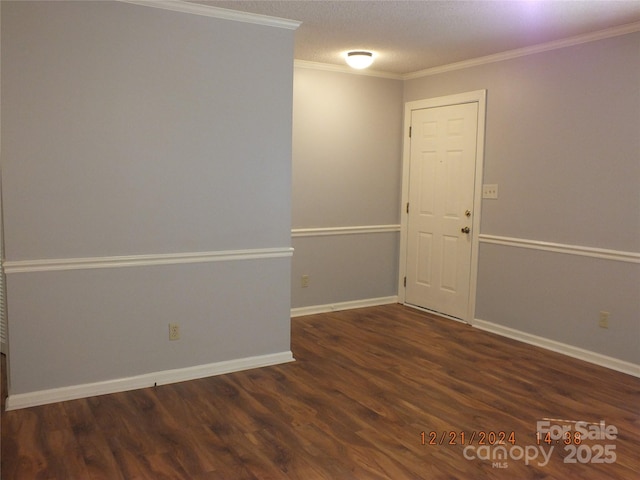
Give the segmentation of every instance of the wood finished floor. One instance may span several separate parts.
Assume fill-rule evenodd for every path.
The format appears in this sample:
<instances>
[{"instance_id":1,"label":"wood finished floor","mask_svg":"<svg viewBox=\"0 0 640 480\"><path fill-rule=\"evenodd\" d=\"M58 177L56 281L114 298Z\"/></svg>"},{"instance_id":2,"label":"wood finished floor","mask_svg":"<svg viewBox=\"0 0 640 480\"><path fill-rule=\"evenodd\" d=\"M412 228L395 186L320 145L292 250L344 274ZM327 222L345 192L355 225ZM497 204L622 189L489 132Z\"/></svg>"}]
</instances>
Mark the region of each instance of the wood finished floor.
<instances>
[{"instance_id":1,"label":"wood finished floor","mask_svg":"<svg viewBox=\"0 0 640 480\"><path fill-rule=\"evenodd\" d=\"M459 323L434 317L397 304L292 319L292 348L297 362L187 382L2 413L2 479L154 479L301 479L305 480L380 479L640 479L640 379L487 333ZM616 441L583 441L582 459L598 457L596 444L615 444L615 463L565 463L564 445L542 445L547 452L554 446L546 466L541 456L528 462L518 456L541 448L536 446L536 422L545 418L604 422L619 429ZM478 443L483 432L514 432L515 444L505 443L510 457L499 462L504 469L482 456ZM430 431L437 432L437 444L445 433L445 445L428 445ZM449 432L457 432L454 445L448 445ZM461 445L460 432L466 432L465 445ZM477 434L470 448L469 443L473 431Z\"/></svg>"}]
</instances>

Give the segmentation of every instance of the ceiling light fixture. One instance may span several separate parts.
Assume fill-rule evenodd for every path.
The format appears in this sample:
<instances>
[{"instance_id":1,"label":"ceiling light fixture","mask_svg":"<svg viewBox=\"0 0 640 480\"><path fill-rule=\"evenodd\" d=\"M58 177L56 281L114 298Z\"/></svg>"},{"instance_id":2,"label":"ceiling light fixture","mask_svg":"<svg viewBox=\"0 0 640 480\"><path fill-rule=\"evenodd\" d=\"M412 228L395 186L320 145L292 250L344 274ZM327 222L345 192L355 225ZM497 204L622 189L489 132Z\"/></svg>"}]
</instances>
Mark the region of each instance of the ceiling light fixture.
<instances>
[{"instance_id":1,"label":"ceiling light fixture","mask_svg":"<svg viewBox=\"0 0 640 480\"><path fill-rule=\"evenodd\" d=\"M368 51L351 51L346 53L346 61L348 65L355 69L363 69L369 67L373 62L373 53Z\"/></svg>"}]
</instances>

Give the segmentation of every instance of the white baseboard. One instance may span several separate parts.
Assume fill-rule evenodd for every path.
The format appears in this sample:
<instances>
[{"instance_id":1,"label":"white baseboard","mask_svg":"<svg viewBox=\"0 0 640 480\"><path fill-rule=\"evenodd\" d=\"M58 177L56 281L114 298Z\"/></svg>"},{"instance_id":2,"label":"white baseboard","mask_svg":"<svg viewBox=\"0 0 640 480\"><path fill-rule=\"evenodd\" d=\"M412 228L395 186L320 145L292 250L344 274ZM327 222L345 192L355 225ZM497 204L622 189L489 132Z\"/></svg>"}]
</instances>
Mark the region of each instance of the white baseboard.
<instances>
[{"instance_id":1,"label":"white baseboard","mask_svg":"<svg viewBox=\"0 0 640 480\"><path fill-rule=\"evenodd\" d=\"M321 305L293 308L291 310L291 317L295 317L344 310L375 306L398 303L398 296L391 296L387 297L382 297L343 302Z\"/></svg>"},{"instance_id":2,"label":"white baseboard","mask_svg":"<svg viewBox=\"0 0 640 480\"><path fill-rule=\"evenodd\" d=\"M509 338L559 353L591 363L640 378L640 365L635 364L604 355L549 339L524 332L494 323L478 319L475 319L473 323L474 327Z\"/></svg>"},{"instance_id":3,"label":"white baseboard","mask_svg":"<svg viewBox=\"0 0 640 480\"><path fill-rule=\"evenodd\" d=\"M261 367L270 366L295 361L291 351L287 351L273 354L244 358L191 367L163 371L130 377L81 385L58 388L8 396L5 407L7 411L52 403L132 390L157 385L163 385L213 376Z\"/></svg>"}]
</instances>

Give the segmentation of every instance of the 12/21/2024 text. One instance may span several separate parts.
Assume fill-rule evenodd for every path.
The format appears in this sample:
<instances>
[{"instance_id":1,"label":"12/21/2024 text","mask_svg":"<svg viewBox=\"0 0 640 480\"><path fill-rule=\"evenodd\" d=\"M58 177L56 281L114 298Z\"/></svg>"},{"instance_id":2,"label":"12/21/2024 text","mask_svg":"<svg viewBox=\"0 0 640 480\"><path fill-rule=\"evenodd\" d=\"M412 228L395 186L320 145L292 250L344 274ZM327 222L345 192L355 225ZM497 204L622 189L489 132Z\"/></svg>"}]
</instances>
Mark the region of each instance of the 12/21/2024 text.
<instances>
[{"instance_id":1,"label":"12/21/2024 text","mask_svg":"<svg viewBox=\"0 0 640 480\"><path fill-rule=\"evenodd\" d=\"M420 435L422 445L505 445L509 444L516 445L516 437L514 432L500 431L472 431L470 432L449 430L440 432L432 431L428 432L422 431Z\"/></svg>"}]
</instances>

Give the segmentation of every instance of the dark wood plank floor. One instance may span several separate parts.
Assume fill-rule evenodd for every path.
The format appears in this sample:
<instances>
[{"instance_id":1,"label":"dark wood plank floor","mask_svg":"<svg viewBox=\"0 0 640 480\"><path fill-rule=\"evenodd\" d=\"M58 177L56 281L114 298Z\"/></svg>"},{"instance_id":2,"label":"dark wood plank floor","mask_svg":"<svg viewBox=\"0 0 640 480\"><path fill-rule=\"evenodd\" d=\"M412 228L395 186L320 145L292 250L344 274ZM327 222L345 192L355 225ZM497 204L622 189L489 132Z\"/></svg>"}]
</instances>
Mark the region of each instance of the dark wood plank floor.
<instances>
[{"instance_id":1,"label":"dark wood plank floor","mask_svg":"<svg viewBox=\"0 0 640 480\"><path fill-rule=\"evenodd\" d=\"M292 322L292 346L297 362L188 382L2 413L2 479L232 479L329 479L640 479L640 379L625 375L397 305L384 306L296 318ZM546 418L607 424L619 429L615 440L584 439L580 445L536 443L536 423ZM494 459L499 447L504 447L505 459ZM501 432L505 432L504 445L499 445ZM573 425L552 420L553 425Z\"/></svg>"}]
</instances>

